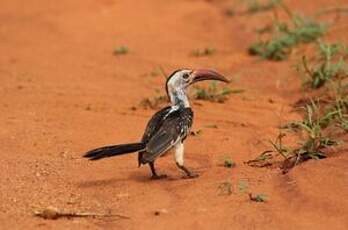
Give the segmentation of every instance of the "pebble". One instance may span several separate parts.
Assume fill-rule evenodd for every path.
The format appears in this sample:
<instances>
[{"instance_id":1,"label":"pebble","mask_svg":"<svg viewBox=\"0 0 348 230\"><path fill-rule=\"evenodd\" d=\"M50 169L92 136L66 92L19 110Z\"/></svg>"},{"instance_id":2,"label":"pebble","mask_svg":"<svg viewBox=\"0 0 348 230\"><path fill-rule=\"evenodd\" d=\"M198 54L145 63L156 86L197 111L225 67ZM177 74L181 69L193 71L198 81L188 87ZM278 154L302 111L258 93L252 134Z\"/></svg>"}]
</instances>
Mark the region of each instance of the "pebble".
<instances>
[{"instance_id":1,"label":"pebble","mask_svg":"<svg viewBox=\"0 0 348 230\"><path fill-rule=\"evenodd\" d=\"M168 212L168 210L166 209L161 209L157 210L153 213L157 216L158 216L162 214L167 214Z\"/></svg>"}]
</instances>

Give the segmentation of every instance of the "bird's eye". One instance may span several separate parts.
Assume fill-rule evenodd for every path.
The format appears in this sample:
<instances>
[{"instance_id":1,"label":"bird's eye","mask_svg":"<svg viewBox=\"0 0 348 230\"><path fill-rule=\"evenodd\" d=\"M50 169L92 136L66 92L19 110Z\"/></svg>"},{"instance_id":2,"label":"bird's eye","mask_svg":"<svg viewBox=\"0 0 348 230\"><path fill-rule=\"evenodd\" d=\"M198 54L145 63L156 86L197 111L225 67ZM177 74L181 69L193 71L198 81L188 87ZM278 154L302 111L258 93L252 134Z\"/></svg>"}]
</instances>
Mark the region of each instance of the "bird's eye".
<instances>
[{"instance_id":1,"label":"bird's eye","mask_svg":"<svg viewBox=\"0 0 348 230\"><path fill-rule=\"evenodd\" d=\"M184 79L188 79L190 75L188 73L184 73L183 76Z\"/></svg>"}]
</instances>

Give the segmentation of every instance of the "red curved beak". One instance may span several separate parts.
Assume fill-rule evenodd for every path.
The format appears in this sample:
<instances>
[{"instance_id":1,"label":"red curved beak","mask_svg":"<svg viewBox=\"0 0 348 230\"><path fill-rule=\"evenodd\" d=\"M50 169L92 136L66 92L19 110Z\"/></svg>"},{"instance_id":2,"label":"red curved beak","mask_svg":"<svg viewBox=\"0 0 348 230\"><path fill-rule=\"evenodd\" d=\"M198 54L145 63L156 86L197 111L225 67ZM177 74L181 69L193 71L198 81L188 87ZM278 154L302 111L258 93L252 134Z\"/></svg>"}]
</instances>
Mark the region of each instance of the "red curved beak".
<instances>
[{"instance_id":1,"label":"red curved beak","mask_svg":"<svg viewBox=\"0 0 348 230\"><path fill-rule=\"evenodd\" d=\"M209 80L213 80L222 81L227 83L230 81L224 77L224 76L213 70L207 69L196 69L198 70L194 70L192 74L193 74L193 79L192 83L199 82L197 81Z\"/></svg>"}]
</instances>

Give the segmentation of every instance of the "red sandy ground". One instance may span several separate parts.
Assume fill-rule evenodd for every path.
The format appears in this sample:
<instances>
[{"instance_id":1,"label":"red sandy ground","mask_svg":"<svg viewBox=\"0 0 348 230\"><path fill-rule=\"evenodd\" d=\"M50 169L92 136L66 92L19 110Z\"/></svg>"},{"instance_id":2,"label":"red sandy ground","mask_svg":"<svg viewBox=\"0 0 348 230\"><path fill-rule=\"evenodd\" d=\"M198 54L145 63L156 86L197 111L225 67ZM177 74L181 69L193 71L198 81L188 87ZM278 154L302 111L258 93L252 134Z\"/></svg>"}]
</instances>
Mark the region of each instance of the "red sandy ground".
<instances>
[{"instance_id":1,"label":"red sandy ground","mask_svg":"<svg viewBox=\"0 0 348 230\"><path fill-rule=\"evenodd\" d=\"M63 0L58 2L43 0L20 1L16 0L2 0L0 4L0 96L0 162L1 166L0 187L0 229L226 229L348 229L348 179L347 170L348 160L345 145L340 147L341 151L324 160L306 162L283 176L278 168L252 168L243 164L269 147L267 140L275 138L280 120L286 121L300 118L300 114L293 112L291 105L301 97L300 82L290 60L282 63L263 62L246 54L246 47L257 38L253 30L271 19L271 12L250 16L227 17L224 12L230 1L179 0L175 1L115 0ZM103 145L135 141L140 138L147 121L154 111L141 109L129 110L144 98L154 96L156 88L163 91L164 77L149 76L150 71L161 65L167 73L181 67L212 67L234 80L229 87L247 90L242 94L232 95L225 104L205 102L193 103L195 114L194 130L202 129L201 135L189 137L186 143L186 164L201 175L197 180L183 180L171 157L161 158L157 163L159 171L169 174L169 180L150 181L148 167L137 168L136 154L91 163L79 157L87 150ZM32 211L50 206L61 209L103 213L110 212L129 216L131 219L105 218L86 218L46 220L34 216ZM343 4L347 1L290 1L290 7L311 14L320 8ZM247 182L249 192L267 194L269 200L265 203L250 202L247 193L238 192L239 181ZM347 41L345 17L327 35L328 40ZM192 49L214 46L218 51L214 56L197 58L189 55ZM233 184L233 194L220 196L219 185L228 180ZM223 156L230 156L238 165L232 169L227 169L219 165ZM130 54L117 57L112 55L114 48L123 44L129 46ZM218 129L204 128L210 124L218 124ZM162 209L167 211L155 217L154 212Z\"/></svg>"}]
</instances>

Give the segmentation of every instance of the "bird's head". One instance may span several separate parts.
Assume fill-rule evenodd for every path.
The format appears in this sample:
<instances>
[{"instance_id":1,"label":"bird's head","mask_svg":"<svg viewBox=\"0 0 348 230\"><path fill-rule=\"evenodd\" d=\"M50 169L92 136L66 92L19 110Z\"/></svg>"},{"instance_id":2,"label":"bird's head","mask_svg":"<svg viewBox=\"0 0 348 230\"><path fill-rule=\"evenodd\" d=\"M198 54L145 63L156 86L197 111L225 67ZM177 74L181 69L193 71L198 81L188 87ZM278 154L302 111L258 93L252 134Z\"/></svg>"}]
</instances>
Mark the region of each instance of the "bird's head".
<instances>
[{"instance_id":1,"label":"bird's head","mask_svg":"<svg viewBox=\"0 0 348 230\"><path fill-rule=\"evenodd\" d=\"M181 69L173 72L168 78L166 84L166 90L169 97L172 92L174 92L180 90L184 90L189 86L197 82L205 80L214 80L226 82L226 83L229 82L224 76L213 70L207 69L198 69L194 70L186 69Z\"/></svg>"}]
</instances>

